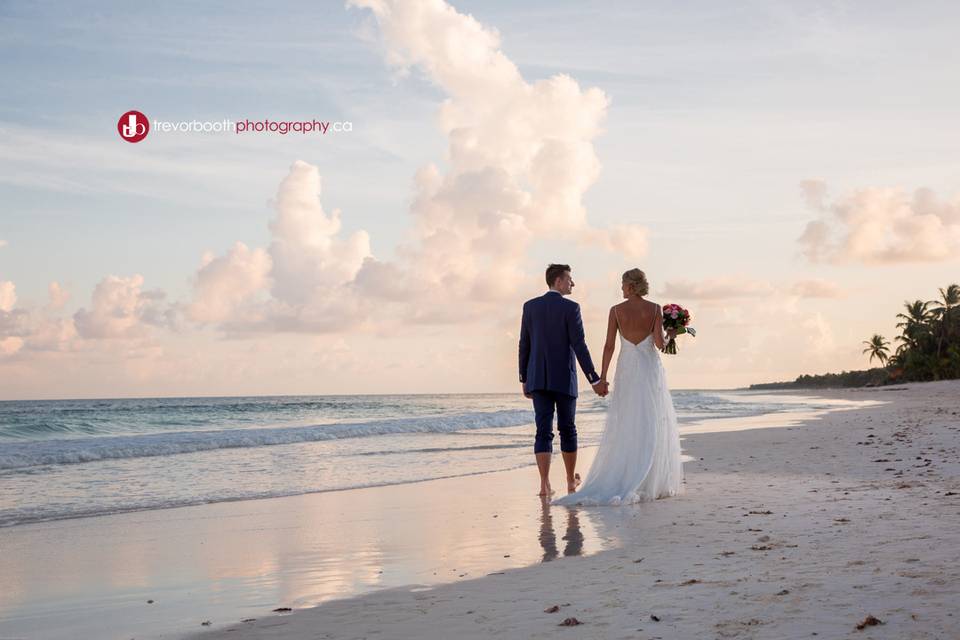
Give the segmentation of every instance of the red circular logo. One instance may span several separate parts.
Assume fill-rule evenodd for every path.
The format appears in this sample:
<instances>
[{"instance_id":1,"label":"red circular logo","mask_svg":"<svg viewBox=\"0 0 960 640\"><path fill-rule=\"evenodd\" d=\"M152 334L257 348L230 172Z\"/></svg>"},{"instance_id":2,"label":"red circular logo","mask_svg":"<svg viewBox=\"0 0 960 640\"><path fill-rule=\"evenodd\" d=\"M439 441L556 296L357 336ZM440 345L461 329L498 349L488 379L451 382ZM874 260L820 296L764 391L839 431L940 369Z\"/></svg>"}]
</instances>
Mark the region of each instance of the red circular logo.
<instances>
[{"instance_id":1,"label":"red circular logo","mask_svg":"<svg viewBox=\"0 0 960 640\"><path fill-rule=\"evenodd\" d=\"M149 121L143 113L135 110L131 110L123 114L118 121L117 126L118 132L123 139L131 143L137 143L147 136L150 128Z\"/></svg>"}]
</instances>

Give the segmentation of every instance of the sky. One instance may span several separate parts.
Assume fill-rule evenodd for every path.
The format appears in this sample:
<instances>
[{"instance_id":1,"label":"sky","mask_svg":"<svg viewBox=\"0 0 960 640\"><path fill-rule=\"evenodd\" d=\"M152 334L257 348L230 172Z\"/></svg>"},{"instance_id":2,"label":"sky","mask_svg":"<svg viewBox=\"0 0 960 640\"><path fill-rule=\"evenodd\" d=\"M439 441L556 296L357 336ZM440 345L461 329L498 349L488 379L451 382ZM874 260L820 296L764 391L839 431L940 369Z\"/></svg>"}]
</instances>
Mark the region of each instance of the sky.
<instances>
[{"instance_id":1,"label":"sky","mask_svg":"<svg viewBox=\"0 0 960 640\"><path fill-rule=\"evenodd\" d=\"M892 338L903 301L936 298L938 288L960 280L960 130L955 123L960 93L960 45L955 36L960 7L950 2L532 3L359 0L284 4L283 10L251 3L0 3L0 399L281 394L517 392L517 340L521 303L544 291L543 270L549 262L571 263L593 357L599 365L608 309L620 300L620 273L639 266L651 281L650 299L690 308L698 336L681 338L680 354L664 358L674 388L725 388L869 366L860 344L876 332ZM271 120L347 123L349 131L318 133L152 132L134 145L117 134L119 116L134 108L155 122Z\"/></svg>"}]
</instances>

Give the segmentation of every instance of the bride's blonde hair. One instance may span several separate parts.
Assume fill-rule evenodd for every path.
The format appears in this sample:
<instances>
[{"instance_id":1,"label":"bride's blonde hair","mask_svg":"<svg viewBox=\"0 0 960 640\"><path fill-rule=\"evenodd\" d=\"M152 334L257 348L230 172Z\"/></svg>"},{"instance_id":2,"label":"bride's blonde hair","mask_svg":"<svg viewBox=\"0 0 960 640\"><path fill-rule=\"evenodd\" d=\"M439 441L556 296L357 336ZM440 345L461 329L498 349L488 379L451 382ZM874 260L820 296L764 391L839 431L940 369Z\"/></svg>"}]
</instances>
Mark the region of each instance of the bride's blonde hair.
<instances>
[{"instance_id":1,"label":"bride's blonde hair","mask_svg":"<svg viewBox=\"0 0 960 640\"><path fill-rule=\"evenodd\" d=\"M625 272L622 277L623 283L628 284L635 295L639 296L643 296L647 294L649 290L648 282L644 272L636 267Z\"/></svg>"}]
</instances>

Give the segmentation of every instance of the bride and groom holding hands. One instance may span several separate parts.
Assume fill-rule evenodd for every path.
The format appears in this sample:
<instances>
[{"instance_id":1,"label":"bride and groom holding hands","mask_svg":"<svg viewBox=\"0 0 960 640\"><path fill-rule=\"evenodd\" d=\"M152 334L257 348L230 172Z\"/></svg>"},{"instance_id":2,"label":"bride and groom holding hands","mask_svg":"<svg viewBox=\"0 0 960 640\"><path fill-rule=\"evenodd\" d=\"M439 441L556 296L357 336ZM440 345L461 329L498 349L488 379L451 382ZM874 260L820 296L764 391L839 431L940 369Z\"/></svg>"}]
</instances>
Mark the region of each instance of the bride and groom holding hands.
<instances>
[{"instance_id":1,"label":"bride and groom holding hands","mask_svg":"<svg viewBox=\"0 0 960 640\"><path fill-rule=\"evenodd\" d=\"M683 477L677 419L658 351L664 349L663 313L660 305L647 300L648 285L644 272L633 268L622 275L622 293L625 300L610 309L600 375L596 372L585 339L579 304L564 298L572 292L574 283L569 265L551 264L545 274L549 290L542 296L527 301L523 307L519 343L519 378L525 396L533 400L536 426L535 452L541 483L540 496L553 495L548 475L553 451L553 422L556 415L562 457L566 472L568 495L552 500L552 505L611 505L628 504L681 494ZM575 419L578 390L575 360L600 397L610 396L605 426L594 462L582 486L576 470L577 438ZM619 334L621 349L611 388L607 377ZM673 338L674 330L668 330L665 337Z\"/></svg>"}]
</instances>

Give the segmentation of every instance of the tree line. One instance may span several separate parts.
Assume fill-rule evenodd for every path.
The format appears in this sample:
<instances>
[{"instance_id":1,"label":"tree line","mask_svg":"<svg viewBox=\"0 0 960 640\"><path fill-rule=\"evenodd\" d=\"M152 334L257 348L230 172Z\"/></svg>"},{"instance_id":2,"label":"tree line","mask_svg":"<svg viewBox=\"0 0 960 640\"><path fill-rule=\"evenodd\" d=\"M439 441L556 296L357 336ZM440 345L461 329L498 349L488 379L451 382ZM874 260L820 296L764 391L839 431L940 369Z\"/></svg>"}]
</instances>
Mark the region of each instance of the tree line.
<instances>
[{"instance_id":1,"label":"tree line","mask_svg":"<svg viewBox=\"0 0 960 640\"><path fill-rule=\"evenodd\" d=\"M952 284L939 290L939 298L931 301L906 301L902 312L897 314L899 334L891 342L878 333L863 342L863 353L871 364L875 361L881 365L865 370L819 375L801 375L795 381L751 385L751 389L873 386L903 382L926 381L960 378L960 285Z\"/></svg>"}]
</instances>

